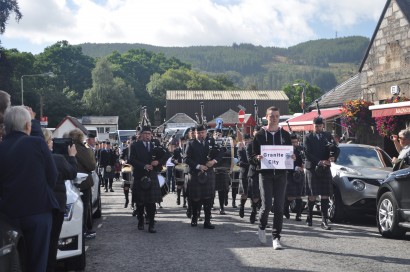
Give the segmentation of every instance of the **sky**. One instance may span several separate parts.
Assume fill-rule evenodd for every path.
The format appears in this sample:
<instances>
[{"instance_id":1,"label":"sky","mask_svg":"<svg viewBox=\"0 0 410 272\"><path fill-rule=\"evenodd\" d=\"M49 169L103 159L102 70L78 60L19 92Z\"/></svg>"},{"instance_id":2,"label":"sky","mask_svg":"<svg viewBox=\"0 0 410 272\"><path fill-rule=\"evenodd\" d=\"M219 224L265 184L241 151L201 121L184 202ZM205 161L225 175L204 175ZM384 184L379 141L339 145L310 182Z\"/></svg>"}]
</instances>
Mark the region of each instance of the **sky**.
<instances>
[{"instance_id":1,"label":"sky","mask_svg":"<svg viewBox=\"0 0 410 272\"><path fill-rule=\"evenodd\" d=\"M66 40L73 45L84 43L139 43L160 46L184 46L213 45L230 46L234 43L247 43L263 46L287 47L311 40L359 35L371 38L387 0L40 0L17 0L23 17L18 24L11 13L4 35L0 36L1 45L8 49L15 48L22 52L40 53L58 41Z\"/></svg>"}]
</instances>

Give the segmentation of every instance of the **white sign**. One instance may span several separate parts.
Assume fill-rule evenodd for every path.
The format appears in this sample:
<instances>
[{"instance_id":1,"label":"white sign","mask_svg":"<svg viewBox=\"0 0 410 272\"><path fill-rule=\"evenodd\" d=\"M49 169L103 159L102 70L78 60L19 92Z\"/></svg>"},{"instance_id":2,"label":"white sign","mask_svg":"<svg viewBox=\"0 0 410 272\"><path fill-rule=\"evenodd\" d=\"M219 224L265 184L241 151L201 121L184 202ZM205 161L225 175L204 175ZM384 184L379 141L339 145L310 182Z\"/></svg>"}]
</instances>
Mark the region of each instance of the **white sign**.
<instances>
[{"instance_id":1,"label":"white sign","mask_svg":"<svg viewBox=\"0 0 410 272\"><path fill-rule=\"evenodd\" d=\"M294 161L291 157L294 152L294 148L291 144L290 146L286 145L261 145L261 155L264 157L261 161L261 169L293 169Z\"/></svg>"}]
</instances>

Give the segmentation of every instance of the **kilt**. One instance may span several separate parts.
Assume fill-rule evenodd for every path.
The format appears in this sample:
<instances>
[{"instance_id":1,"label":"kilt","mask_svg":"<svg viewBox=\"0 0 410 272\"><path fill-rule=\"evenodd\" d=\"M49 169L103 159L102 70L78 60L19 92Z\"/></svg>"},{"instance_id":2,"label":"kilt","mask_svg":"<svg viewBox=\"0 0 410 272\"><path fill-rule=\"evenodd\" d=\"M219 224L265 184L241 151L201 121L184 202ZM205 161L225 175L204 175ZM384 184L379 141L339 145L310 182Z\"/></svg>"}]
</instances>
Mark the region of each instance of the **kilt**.
<instances>
[{"instance_id":1,"label":"kilt","mask_svg":"<svg viewBox=\"0 0 410 272\"><path fill-rule=\"evenodd\" d=\"M256 199L258 198L260 199L259 179L258 174L253 175L255 176L249 177L248 178L248 198L252 199Z\"/></svg>"},{"instance_id":2,"label":"kilt","mask_svg":"<svg viewBox=\"0 0 410 272\"><path fill-rule=\"evenodd\" d=\"M105 167L104 166L103 173L103 178L106 179L111 179L115 177L115 171L113 166L111 166L111 171L109 172L107 172Z\"/></svg>"},{"instance_id":3,"label":"kilt","mask_svg":"<svg viewBox=\"0 0 410 272\"><path fill-rule=\"evenodd\" d=\"M306 171L306 175L305 179L306 181L306 195L309 196L319 196L317 195L326 196L331 196L333 192L332 176L330 168L329 168L325 171L325 175L320 177L316 174L314 167L313 169L307 169Z\"/></svg>"},{"instance_id":4,"label":"kilt","mask_svg":"<svg viewBox=\"0 0 410 272\"><path fill-rule=\"evenodd\" d=\"M207 180L204 184L200 184L198 181L198 172L190 172L188 179L188 186L189 198L193 200L196 199L200 199L213 198L215 194L215 175L213 169L211 169L207 171Z\"/></svg>"},{"instance_id":5,"label":"kilt","mask_svg":"<svg viewBox=\"0 0 410 272\"><path fill-rule=\"evenodd\" d=\"M136 178L134 181L133 187L132 191L133 201L138 204L145 204L161 202L162 200L162 195L161 190L158 179L158 175L155 171L151 171L149 176L151 179L152 183L151 187L147 190L143 190L141 187L141 178Z\"/></svg>"},{"instance_id":6,"label":"kilt","mask_svg":"<svg viewBox=\"0 0 410 272\"><path fill-rule=\"evenodd\" d=\"M303 195L304 179L297 182L293 177L293 172L288 172L287 175L287 179L286 196L289 197L299 197Z\"/></svg>"},{"instance_id":7,"label":"kilt","mask_svg":"<svg viewBox=\"0 0 410 272\"><path fill-rule=\"evenodd\" d=\"M228 170L224 168L216 168L215 171L215 191L220 191L227 190L229 189L229 185L230 179Z\"/></svg>"},{"instance_id":8,"label":"kilt","mask_svg":"<svg viewBox=\"0 0 410 272\"><path fill-rule=\"evenodd\" d=\"M242 168L241 169L241 170L245 169L245 171L240 171L238 176L239 182L238 193L242 195L247 195L248 193L248 169Z\"/></svg>"}]
</instances>

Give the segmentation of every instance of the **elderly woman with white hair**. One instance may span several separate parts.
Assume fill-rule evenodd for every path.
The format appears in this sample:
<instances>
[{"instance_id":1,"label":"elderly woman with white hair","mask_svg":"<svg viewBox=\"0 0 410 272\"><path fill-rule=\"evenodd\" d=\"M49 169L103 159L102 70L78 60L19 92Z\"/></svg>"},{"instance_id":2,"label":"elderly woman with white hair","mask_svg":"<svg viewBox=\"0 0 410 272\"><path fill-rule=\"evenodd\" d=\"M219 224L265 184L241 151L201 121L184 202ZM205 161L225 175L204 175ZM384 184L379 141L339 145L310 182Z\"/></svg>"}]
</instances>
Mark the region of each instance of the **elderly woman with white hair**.
<instances>
[{"instance_id":1,"label":"elderly woman with white hair","mask_svg":"<svg viewBox=\"0 0 410 272\"><path fill-rule=\"evenodd\" d=\"M5 111L4 120L6 135L0 143L0 213L6 214L12 223L21 229L25 239L27 250L27 266L32 271L46 271L51 229L52 225L52 210L60 208L54 195L53 191L57 178L57 170L53 159L51 153L43 139L39 137L30 137L31 127L31 116L27 109L23 106L14 106Z\"/></svg>"}]
</instances>

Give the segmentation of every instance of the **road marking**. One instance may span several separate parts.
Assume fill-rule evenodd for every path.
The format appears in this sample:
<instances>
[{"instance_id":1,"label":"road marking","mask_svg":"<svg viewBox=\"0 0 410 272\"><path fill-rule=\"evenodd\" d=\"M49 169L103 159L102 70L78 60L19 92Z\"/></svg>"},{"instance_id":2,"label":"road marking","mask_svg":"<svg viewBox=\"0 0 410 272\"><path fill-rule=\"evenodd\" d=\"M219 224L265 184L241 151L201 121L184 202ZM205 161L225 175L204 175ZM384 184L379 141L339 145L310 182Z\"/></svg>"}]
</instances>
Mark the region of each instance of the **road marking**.
<instances>
[{"instance_id":1,"label":"road marking","mask_svg":"<svg viewBox=\"0 0 410 272\"><path fill-rule=\"evenodd\" d=\"M100 223L97 227L97 228L101 228L102 227L102 223Z\"/></svg>"}]
</instances>

